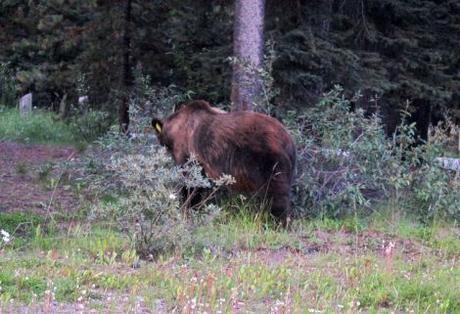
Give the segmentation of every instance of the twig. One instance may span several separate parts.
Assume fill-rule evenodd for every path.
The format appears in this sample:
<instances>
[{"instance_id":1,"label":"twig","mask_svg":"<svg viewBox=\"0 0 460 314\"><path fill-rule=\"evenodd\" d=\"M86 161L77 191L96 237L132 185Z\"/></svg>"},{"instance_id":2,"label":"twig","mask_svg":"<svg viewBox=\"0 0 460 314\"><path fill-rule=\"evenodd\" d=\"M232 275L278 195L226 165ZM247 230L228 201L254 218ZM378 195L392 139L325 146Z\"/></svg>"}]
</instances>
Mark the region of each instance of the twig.
<instances>
[{"instance_id":1,"label":"twig","mask_svg":"<svg viewBox=\"0 0 460 314\"><path fill-rule=\"evenodd\" d=\"M64 173L62 170L55 185L53 189L53 191L51 195L50 201L46 209L47 215L53 222L54 223L55 223L54 218L51 214L50 212L51 204L53 203L55 194L56 194L57 188L62 177ZM69 155L69 157L65 160L67 161L71 160L76 153L74 151L73 153Z\"/></svg>"}]
</instances>

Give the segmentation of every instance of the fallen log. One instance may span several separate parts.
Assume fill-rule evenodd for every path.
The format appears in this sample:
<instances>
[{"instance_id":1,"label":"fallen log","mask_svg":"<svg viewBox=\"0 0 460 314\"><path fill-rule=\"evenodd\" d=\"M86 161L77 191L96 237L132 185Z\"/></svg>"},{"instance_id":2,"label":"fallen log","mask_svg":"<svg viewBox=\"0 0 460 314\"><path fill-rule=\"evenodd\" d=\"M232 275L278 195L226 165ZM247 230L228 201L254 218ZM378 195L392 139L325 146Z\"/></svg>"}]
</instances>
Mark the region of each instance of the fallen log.
<instances>
[{"instance_id":1,"label":"fallen log","mask_svg":"<svg viewBox=\"0 0 460 314\"><path fill-rule=\"evenodd\" d=\"M441 167L445 169L457 171L460 171L460 158L439 157L438 157L434 159L436 160L434 161L438 162Z\"/></svg>"}]
</instances>

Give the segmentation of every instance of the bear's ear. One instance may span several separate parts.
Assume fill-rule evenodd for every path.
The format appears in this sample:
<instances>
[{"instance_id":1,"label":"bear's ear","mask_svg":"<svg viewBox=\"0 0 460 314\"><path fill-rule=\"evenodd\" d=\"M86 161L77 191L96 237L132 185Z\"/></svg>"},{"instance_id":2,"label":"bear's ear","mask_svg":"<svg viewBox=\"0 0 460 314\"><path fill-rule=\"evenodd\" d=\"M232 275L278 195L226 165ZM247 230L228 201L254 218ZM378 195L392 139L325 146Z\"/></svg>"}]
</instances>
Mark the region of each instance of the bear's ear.
<instances>
[{"instance_id":1,"label":"bear's ear","mask_svg":"<svg viewBox=\"0 0 460 314\"><path fill-rule=\"evenodd\" d=\"M154 118L153 117L151 124L152 122L152 126L156 132L158 134L162 133L163 127L163 123L160 119Z\"/></svg>"}]
</instances>

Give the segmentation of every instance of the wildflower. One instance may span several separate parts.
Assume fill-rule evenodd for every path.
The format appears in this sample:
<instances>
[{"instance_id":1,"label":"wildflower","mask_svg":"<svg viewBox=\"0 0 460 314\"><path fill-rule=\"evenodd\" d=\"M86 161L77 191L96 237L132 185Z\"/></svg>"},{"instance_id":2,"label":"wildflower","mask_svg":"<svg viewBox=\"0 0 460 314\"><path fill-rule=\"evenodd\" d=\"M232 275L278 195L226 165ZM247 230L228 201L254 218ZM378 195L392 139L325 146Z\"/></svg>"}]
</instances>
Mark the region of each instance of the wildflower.
<instances>
[{"instance_id":1,"label":"wildflower","mask_svg":"<svg viewBox=\"0 0 460 314\"><path fill-rule=\"evenodd\" d=\"M6 231L2 229L1 228L0 233L2 237L2 240L6 243L10 242L11 238L10 234Z\"/></svg>"}]
</instances>

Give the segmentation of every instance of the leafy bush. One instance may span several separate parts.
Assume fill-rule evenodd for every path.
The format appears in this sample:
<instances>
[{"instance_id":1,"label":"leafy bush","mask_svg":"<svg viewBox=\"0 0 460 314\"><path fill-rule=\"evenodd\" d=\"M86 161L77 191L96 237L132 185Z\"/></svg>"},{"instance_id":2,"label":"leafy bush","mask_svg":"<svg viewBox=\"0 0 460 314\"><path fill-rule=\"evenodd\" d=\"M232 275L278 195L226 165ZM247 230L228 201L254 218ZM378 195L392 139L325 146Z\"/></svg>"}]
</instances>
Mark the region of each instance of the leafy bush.
<instances>
[{"instance_id":1,"label":"leafy bush","mask_svg":"<svg viewBox=\"0 0 460 314\"><path fill-rule=\"evenodd\" d=\"M186 247L190 244L194 230L205 221L211 221L219 211L218 206L199 204L199 210L193 211L187 211L181 203L181 191L184 187L191 188L209 188L214 184L213 193L229 180L225 178L215 183L202 176L202 168L193 160L181 167L175 166L173 161L164 148L159 146L152 133L145 133L145 129L150 126L150 119L144 115L144 110L132 104L130 115L131 124L130 129L132 136L128 138L113 130L97 141L98 147L93 152L91 166L88 170L92 176L93 189L102 194L117 194L116 198L108 202L100 202L92 208L91 216L95 218L114 219L122 230L126 231L132 238L136 251L143 256L156 256L165 252Z\"/></svg>"},{"instance_id":2,"label":"leafy bush","mask_svg":"<svg viewBox=\"0 0 460 314\"><path fill-rule=\"evenodd\" d=\"M460 219L460 180L459 171L454 171L441 168L436 158L444 155L452 133L452 129L456 127L449 120L435 127L428 142L423 145L417 146L413 148L409 152L409 161L413 161L405 166L411 174L411 182L409 194L410 196L410 208L418 215L425 220L438 216L443 216L450 218Z\"/></svg>"},{"instance_id":3,"label":"leafy bush","mask_svg":"<svg viewBox=\"0 0 460 314\"><path fill-rule=\"evenodd\" d=\"M166 113L171 113L177 104L190 99L194 93L191 91L183 91L175 85L163 86L152 85L150 76L143 73L141 67L136 67L134 73L135 79L130 101L130 109L135 108L137 112L130 112L130 119L138 119L142 117L138 112L143 112L145 116L151 117L151 115L160 116L164 115ZM134 123L134 128L141 125Z\"/></svg>"},{"instance_id":4,"label":"leafy bush","mask_svg":"<svg viewBox=\"0 0 460 314\"><path fill-rule=\"evenodd\" d=\"M138 253L144 256L150 255L155 256L164 252L186 247L190 244L194 230L202 219L210 220L218 211L218 207L208 206L200 211L186 212L186 208L181 208L180 195L181 189L184 185L190 187L210 187L210 181L201 176L201 168L195 163L191 163L183 167L175 167L164 149L157 146L153 146L147 150L147 154L133 154L113 159L107 169L112 172L112 179L118 182L120 195L122 195L117 203L108 204L95 208L97 215L105 217L115 217L120 227L131 235L133 242Z\"/></svg>"},{"instance_id":5,"label":"leafy bush","mask_svg":"<svg viewBox=\"0 0 460 314\"><path fill-rule=\"evenodd\" d=\"M113 123L113 119L108 112L100 109L97 109L88 102L88 99L80 101L77 104L70 107L69 123L78 133L80 138L89 143L92 142L107 132ZM80 74L77 79L77 91L78 95L88 95L90 89L88 85L86 74Z\"/></svg>"},{"instance_id":6,"label":"leafy bush","mask_svg":"<svg viewBox=\"0 0 460 314\"><path fill-rule=\"evenodd\" d=\"M333 216L350 212L359 206L368 205L364 192L372 193L381 190L383 174L381 164L386 162L390 158L386 152L384 133L377 115L366 119L362 111L352 112L349 107L349 101L342 97L340 88L329 93L318 104L302 113L290 112L286 120L298 144L298 170L299 174L295 190L295 203L303 214L325 214Z\"/></svg>"},{"instance_id":7,"label":"leafy bush","mask_svg":"<svg viewBox=\"0 0 460 314\"><path fill-rule=\"evenodd\" d=\"M362 109L351 110L350 100L345 98L340 87L336 87L323 98L317 105L302 112L289 112L285 119L298 144L298 178L294 188L294 203L299 212L304 215L319 215L336 216L372 209L378 200L389 200L396 206L405 206L425 220L438 215L460 218L459 178L453 173L441 168L434 158L442 156L447 130L439 127L435 129L435 134L430 142L416 146L415 124L406 124L407 113L403 113L403 121L392 138L386 137L382 123L378 115L366 116Z\"/></svg>"},{"instance_id":8,"label":"leafy bush","mask_svg":"<svg viewBox=\"0 0 460 314\"><path fill-rule=\"evenodd\" d=\"M107 112L90 108L90 106L82 105L78 110L74 108L69 120L69 123L72 128L76 130L77 133L80 138L87 142L91 142L95 140L107 132L112 124L113 120Z\"/></svg>"}]
</instances>

